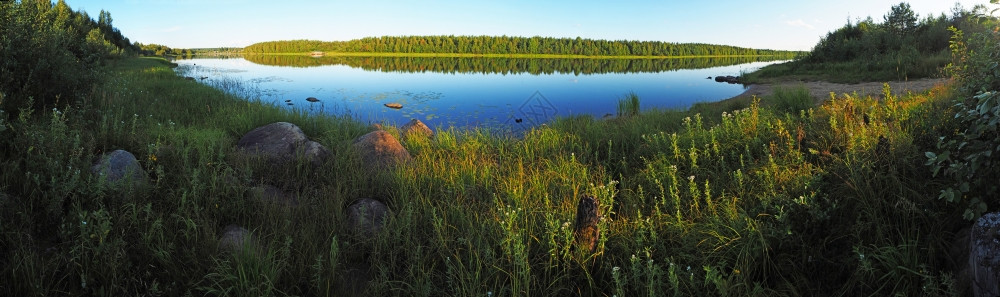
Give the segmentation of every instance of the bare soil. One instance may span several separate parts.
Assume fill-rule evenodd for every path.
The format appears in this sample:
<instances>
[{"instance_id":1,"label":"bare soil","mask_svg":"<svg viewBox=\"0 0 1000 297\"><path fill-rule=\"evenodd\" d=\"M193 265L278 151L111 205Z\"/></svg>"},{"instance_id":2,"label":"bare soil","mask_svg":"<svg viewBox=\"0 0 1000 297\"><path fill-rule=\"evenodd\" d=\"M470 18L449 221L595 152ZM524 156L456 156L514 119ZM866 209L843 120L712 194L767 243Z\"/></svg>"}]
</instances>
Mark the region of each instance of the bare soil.
<instances>
[{"instance_id":1,"label":"bare soil","mask_svg":"<svg viewBox=\"0 0 1000 297\"><path fill-rule=\"evenodd\" d=\"M883 82L869 82L853 84L844 84L819 81L812 81L808 82L783 82L771 84L760 84L750 85L748 89L743 93L732 99L755 96L759 97L772 95L776 87L788 88L805 87L809 90L811 96L819 102L822 102L830 98L830 94L834 93L838 96L845 94L849 94L853 95L882 97L883 89ZM923 92L932 88L937 85L947 83L949 79L935 78L925 78L923 79L904 81L894 81L888 82L894 95L898 95L907 94L908 92L917 93Z\"/></svg>"}]
</instances>

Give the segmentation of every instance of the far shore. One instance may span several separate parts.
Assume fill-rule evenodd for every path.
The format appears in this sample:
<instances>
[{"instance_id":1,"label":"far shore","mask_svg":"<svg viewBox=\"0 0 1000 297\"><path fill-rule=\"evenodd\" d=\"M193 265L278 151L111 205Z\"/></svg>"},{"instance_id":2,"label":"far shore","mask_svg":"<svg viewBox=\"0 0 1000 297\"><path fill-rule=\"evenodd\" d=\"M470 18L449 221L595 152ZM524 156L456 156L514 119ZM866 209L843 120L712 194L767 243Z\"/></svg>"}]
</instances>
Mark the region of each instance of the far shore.
<instances>
[{"instance_id":1,"label":"far shore","mask_svg":"<svg viewBox=\"0 0 1000 297\"><path fill-rule=\"evenodd\" d=\"M730 58L753 57L772 57L778 60L786 58L778 55L696 55L674 56L633 56L629 55L621 56L553 54L480 54L458 53L395 53L373 52L323 52L322 56L331 57L444 57L451 58L455 57L464 58L524 58L547 59L562 59L566 58L587 59L677 59L700 58ZM311 52L303 53L240 53L243 55L278 55L301 56L311 56Z\"/></svg>"}]
</instances>

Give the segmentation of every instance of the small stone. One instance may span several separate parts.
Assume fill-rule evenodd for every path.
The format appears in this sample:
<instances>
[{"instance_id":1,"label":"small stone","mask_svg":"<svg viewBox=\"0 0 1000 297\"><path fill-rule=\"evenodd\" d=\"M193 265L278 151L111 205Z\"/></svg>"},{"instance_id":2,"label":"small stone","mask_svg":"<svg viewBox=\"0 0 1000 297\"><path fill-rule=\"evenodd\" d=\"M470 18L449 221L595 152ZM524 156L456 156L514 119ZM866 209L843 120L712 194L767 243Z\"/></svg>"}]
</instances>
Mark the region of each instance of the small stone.
<instances>
[{"instance_id":1,"label":"small stone","mask_svg":"<svg viewBox=\"0 0 1000 297\"><path fill-rule=\"evenodd\" d=\"M385 204L377 200L368 198L363 198L351 204L348 208L348 218L350 229L363 237L369 237L373 236L383 228L387 215L388 209Z\"/></svg>"},{"instance_id":2,"label":"small stone","mask_svg":"<svg viewBox=\"0 0 1000 297\"><path fill-rule=\"evenodd\" d=\"M302 145L302 149L303 157L310 161L312 165L317 166L322 165L322 162L328 159L331 153L328 149L321 144L317 142L313 141L308 141Z\"/></svg>"},{"instance_id":3,"label":"small stone","mask_svg":"<svg viewBox=\"0 0 1000 297\"><path fill-rule=\"evenodd\" d=\"M219 240L219 250L222 252L237 252L246 246L247 248L255 249L252 234L245 228L235 225L228 225L223 229L221 237Z\"/></svg>"},{"instance_id":4,"label":"small stone","mask_svg":"<svg viewBox=\"0 0 1000 297\"><path fill-rule=\"evenodd\" d=\"M420 135L426 137L433 137L434 133L430 128L418 119L413 119L410 121L401 128L402 132L403 138L410 137L414 135Z\"/></svg>"},{"instance_id":5,"label":"small stone","mask_svg":"<svg viewBox=\"0 0 1000 297\"><path fill-rule=\"evenodd\" d=\"M122 150L115 150L102 156L91 168L91 172L101 178L105 178L107 182L113 183L117 183L121 181L131 181L133 187L147 183L148 175L143 169L134 155L128 151Z\"/></svg>"},{"instance_id":6,"label":"small stone","mask_svg":"<svg viewBox=\"0 0 1000 297\"><path fill-rule=\"evenodd\" d=\"M298 200L296 196L288 193L277 187L265 184L251 188L251 195L257 200L267 203L271 203L282 204L288 206L294 206L298 205Z\"/></svg>"}]
</instances>

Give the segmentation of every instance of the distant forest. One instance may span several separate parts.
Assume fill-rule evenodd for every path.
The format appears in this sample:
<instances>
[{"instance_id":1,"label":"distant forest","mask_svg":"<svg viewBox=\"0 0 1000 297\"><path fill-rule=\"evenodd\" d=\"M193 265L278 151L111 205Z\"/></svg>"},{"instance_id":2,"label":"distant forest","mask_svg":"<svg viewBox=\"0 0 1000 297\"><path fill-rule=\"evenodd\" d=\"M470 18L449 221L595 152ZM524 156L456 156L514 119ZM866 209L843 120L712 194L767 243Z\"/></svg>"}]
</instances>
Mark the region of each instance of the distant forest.
<instances>
[{"instance_id":1,"label":"distant forest","mask_svg":"<svg viewBox=\"0 0 1000 297\"><path fill-rule=\"evenodd\" d=\"M663 58L657 59L595 59L583 58L561 59L501 58L484 58L400 57L384 57L380 56L366 57L344 56L330 56L315 58L303 55L246 55L245 59L256 64L301 67L309 67L327 65L345 65L366 70L389 72L423 72L456 73L509 74L519 73L542 74L562 73L583 74L614 73L634 73L639 72L650 73L670 71L681 69L697 69L774 60L770 57L709 57L686 59Z\"/></svg>"},{"instance_id":2,"label":"distant forest","mask_svg":"<svg viewBox=\"0 0 1000 297\"><path fill-rule=\"evenodd\" d=\"M316 51L331 52L397 53L449 53L472 54L533 54L556 55L617 56L758 56L762 55L794 57L799 52L744 48L732 46L690 43L685 44L655 41L615 41L572 38L491 36L387 36L383 37L371 37L346 41L331 41L299 40L260 42L242 49L244 54L301 53Z\"/></svg>"}]
</instances>

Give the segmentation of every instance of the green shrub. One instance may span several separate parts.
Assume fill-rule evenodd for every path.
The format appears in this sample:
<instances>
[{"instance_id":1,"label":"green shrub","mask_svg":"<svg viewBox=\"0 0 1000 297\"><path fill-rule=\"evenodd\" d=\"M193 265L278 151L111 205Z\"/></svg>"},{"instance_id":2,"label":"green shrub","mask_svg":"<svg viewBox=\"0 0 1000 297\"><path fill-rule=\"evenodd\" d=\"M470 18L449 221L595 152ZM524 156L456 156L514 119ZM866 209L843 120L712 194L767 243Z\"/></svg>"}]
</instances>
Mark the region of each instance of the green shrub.
<instances>
[{"instance_id":1,"label":"green shrub","mask_svg":"<svg viewBox=\"0 0 1000 297\"><path fill-rule=\"evenodd\" d=\"M960 98L955 104L955 117L961 129L941 137L934 152L926 152L927 163L935 174L949 178L949 186L940 192L939 198L952 202L964 201L967 205L964 217L970 220L977 218L986 211L996 208L1000 202L993 198L999 188L996 182L1000 177L1000 165L996 160L1000 150L1000 82L1000 66L996 62L1000 54L1000 35L996 32L975 33L968 40L964 40L962 31L953 28L952 48L957 58L957 64L952 68L959 83Z\"/></svg>"},{"instance_id":2,"label":"green shrub","mask_svg":"<svg viewBox=\"0 0 1000 297\"><path fill-rule=\"evenodd\" d=\"M111 24L109 13L102 11L100 22L94 20L84 13L74 11L62 0L54 4L48 0L32 0L28 1L0 1L0 41L0 81L0 91L7 95L0 108L9 112L25 106L31 97L35 107L50 107L57 104L65 105L75 100L98 81L99 70L105 59L133 46Z\"/></svg>"}]
</instances>

